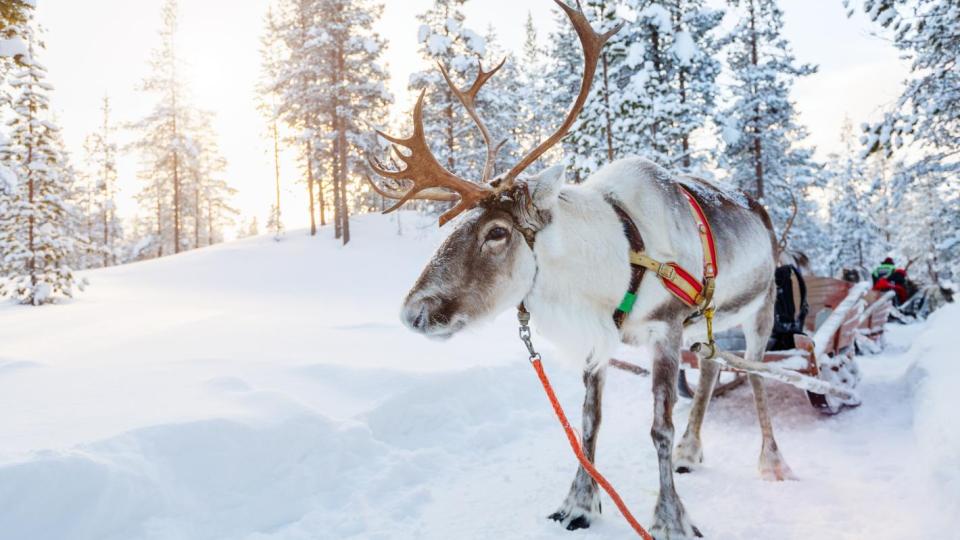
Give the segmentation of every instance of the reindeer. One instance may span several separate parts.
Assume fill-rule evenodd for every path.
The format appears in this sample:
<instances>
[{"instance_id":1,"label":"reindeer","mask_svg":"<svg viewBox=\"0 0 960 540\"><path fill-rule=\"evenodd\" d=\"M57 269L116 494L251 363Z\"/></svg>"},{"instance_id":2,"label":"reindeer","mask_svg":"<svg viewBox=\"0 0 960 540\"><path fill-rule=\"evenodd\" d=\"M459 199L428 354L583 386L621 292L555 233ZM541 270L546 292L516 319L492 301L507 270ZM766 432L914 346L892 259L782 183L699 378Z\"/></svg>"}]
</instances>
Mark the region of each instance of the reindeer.
<instances>
[{"instance_id":1,"label":"reindeer","mask_svg":"<svg viewBox=\"0 0 960 540\"><path fill-rule=\"evenodd\" d=\"M585 56L580 91L559 129L503 175L492 176L498 146L475 109L476 94L501 66L485 72L481 64L476 80L468 89L457 88L444 69L446 81L482 134L489 150L479 183L449 173L430 152L423 128L424 92L420 95L413 112L413 134L405 139L377 133L392 143L398 162L392 168L373 158L370 164L386 185L371 184L379 194L398 201L388 212L413 199L455 202L454 206L439 218L440 226L457 217L456 224L405 298L400 317L412 331L443 340L521 303L532 313L539 333L552 340L565 355L582 365L586 392L582 417L583 448L591 463L595 458L606 366L617 344L648 345L652 353L652 387L654 414L651 435L658 458L660 488L651 531L658 540L703 537L688 516L674 486L674 472L691 472L703 462L701 427L719 370L717 363L705 360L686 431L673 453L674 429L672 418L683 341L704 338L699 313L670 294L651 271L647 280L627 255L639 237L649 257L696 269L702 262L701 240L681 188L693 194L713 228L719 268L714 298L717 330L742 325L747 340L746 359L760 362L773 324L774 278L777 244L769 218L761 206L745 195L696 178L678 177L645 159L628 158L607 165L580 185L566 185L561 165L533 174L523 173L567 134L587 100L603 45L620 27L602 34L594 31L581 9L556 1L576 30ZM580 467L560 508L548 517L571 530L586 528L601 511L598 486ZM760 377L750 376L762 433L759 467L764 479L783 480L792 475L775 442ZM636 290L635 308L627 316L611 317L632 285Z\"/></svg>"}]
</instances>

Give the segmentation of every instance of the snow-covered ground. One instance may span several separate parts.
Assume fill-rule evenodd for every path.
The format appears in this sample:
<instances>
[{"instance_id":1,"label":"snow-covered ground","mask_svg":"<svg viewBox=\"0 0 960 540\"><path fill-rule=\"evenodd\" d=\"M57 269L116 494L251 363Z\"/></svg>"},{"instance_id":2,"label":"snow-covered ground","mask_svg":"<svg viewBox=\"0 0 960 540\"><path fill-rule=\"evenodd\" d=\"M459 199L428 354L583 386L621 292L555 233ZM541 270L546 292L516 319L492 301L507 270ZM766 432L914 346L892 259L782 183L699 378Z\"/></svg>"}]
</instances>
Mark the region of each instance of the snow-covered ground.
<instances>
[{"instance_id":1,"label":"snow-covered ground","mask_svg":"<svg viewBox=\"0 0 960 540\"><path fill-rule=\"evenodd\" d=\"M396 238L394 220L371 215L355 220L354 243L347 248L295 231L279 244L264 236L161 260L87 273L92 285L79 301L45 308L0 305L0 536L3 540L264 539L461 539L633 538L632 532L606 499L604 517L589 530L570 533L544 518L562 502L576 464L525 356L509 312L488 327L438 344L404 331L397 318L399 302L439 238L434 226L413 227L415 216L404 213L405 235ZM960 326L960 307L953 304L922 325L890 328L887 352L861 359L863 406L828 418L816 413L797 389L769 386L779 442L799 481L766 484L755 471L760 438L749 390L743 387L713 403L704 430L706 467L678 478L678 489L696 524L713 539L903 539L960 537L960 397L960 361L953 341ZM656 462L650 438L650 380L614 371L609 378L597 464L647 524L656 498ZM556 354L540 339L548 368L569 413L577 419L581 394L578 374L550 360ZM675 420L682 431L690 404L682 399ZM625 351L644 364L643 351Z\"/></svg>"}]
</instances>

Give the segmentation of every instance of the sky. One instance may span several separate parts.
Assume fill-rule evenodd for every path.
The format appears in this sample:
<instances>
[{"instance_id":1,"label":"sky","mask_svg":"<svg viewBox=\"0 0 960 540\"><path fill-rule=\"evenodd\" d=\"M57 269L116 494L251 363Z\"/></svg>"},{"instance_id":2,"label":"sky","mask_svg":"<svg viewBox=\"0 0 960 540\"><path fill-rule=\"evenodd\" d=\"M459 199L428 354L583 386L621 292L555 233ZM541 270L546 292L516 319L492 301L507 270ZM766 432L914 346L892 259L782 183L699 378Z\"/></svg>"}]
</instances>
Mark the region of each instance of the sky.
<instances>
[{"instance_id":1,"label":"sky","mask_svg":"<svg viewBox=\"0 0 960 540\"><path fill-rule=\"evenodd\" d=\"M161 0L39 0L37 18L46 29L47 49L41 59L55 88L51 103L75 161L81 164L84 137L99 126L102 96L110 94L116 123L132 122L146 115L156 99L137 88L148 72L146 60L158 42ZM186 77L193 105L215 112L221 148L228 163L227 178L239 192L234 202L244 221L255 215L264 224L273 198L272 144L263 118L256 108L256 89L260 68L259 45L263 16L272 0L180 0L180 44L187 63ZM877 117L880 109L895 100L907 68L887 41L871 36L872 25L862 16L846 17L840 0L784 0L785 32L799 61L819 65L819 71L795 84L793 97L798 106L799 120L810 130L809 140L821 158L840 147L839 134L845 116L856 125ZM391 45L385 56L393 77L390 85L397 99L394 114L407 114L413 100L405 87L410 73L423 67L417 52L417 14L426 10L433 0L385 0L385 12L378 29ZM523 26L529 12L544 38L553 25L550 0L472 0L466 4L467 26L483 32L492 24L505 48L519 50L524 39ZM282 169L284 220L288 228L301 227L307 223L305 186L299 183L292 156L285 155ZM126 219L138 212L133 197L141 186L136 155L127 153L119 161L118 208ZM132 133L121 130L120 143L129 142ZM707 3L721 7L723 2L711 0ZM733 24L730 15L724 25Z\"/></svg>"}]
</instances>

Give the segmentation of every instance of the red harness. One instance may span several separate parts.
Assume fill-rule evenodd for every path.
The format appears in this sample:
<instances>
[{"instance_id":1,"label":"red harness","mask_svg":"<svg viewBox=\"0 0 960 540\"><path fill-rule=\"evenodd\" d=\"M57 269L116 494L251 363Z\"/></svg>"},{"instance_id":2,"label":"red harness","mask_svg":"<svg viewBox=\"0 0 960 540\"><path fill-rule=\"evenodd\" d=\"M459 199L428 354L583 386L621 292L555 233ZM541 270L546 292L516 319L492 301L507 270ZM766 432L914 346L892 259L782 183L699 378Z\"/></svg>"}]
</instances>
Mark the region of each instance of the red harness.
<instances>
[{"instance_id":1,"label":"red harness","mask_svg":"<svg viewBox=\"0 0 960 540\"><path fill-rule=\"evenodd\" d=\"M642 240L634 223L625 210L614 203L615 209L622 222L631 245L629 256L634 275L629 289L614 316L619 326L634 306L641 278L645 270L650 270L656 273L664 287L687 306L698 309L701 314L708 309L713 296L718 267L715 242L711 227L702 208L693 196L685 188L679 187L680 191L688 203L697 228L703 251L703 280L699 281L689 272L675 262L659 262L646 254Z\"/></svg>"}]
</instances>

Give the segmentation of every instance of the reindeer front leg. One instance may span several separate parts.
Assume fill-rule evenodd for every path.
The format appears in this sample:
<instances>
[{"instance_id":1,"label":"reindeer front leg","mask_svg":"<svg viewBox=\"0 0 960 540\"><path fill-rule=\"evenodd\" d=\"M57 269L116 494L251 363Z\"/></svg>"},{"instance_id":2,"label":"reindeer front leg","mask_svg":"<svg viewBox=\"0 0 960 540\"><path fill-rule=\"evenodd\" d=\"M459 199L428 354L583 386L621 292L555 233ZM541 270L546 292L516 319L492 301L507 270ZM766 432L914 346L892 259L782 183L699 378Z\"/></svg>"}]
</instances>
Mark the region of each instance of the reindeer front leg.
<instances>
[{"instance_id":1,"label":"reindeer front leg","mask_svg":"<svg viewBox=\"0 0 960 540\"><path fill-rule=\"evenodd\" d=\"M601 510L598 486L582 467L578 469L566 499L557 511L547 517L563 524L567 530L575 530L589 527L593 516L598 515ZM595 371L584 372L585 395L582 414L582 443L585 456L592 464L594 460L597 440L602 414L602 396L605 379L605 366Z\"/></svg>"},{"instance_id":2,"label":"reindeer front leg","mask_svg":"<svg viewBox=\"0 0 960 540\"><path fill-rule=\"evenodd\" d=\"M653 387L654 414L651 435L657 453L660 479L660 490L654 514L654 523L651 532L657 540L672 540L702 537L701 533L690 521L675 488L673 475L672 454L674 435L674 428L672 420L672 410L677 398L676 394L681 342L681 327L677 327L669 331L667 336L654 344Z\"/></svg>"}]
</instances>

